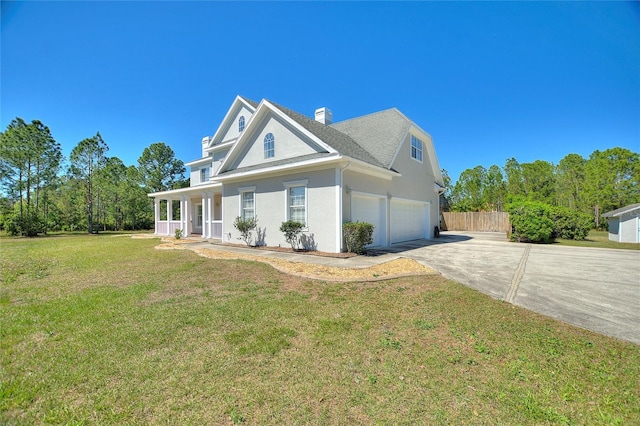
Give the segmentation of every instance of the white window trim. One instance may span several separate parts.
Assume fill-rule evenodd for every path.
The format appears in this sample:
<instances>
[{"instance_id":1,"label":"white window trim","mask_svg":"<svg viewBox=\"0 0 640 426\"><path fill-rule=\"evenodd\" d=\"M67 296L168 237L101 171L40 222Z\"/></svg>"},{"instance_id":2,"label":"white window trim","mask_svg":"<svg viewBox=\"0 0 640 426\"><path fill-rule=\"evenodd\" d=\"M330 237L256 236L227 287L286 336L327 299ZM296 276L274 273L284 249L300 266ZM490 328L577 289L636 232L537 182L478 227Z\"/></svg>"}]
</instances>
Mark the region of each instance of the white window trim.
<instances>
[{"instance_id":1,"label":"white window trim","mask_svg":"<svg viewBox=\"0 0 640 426\"><path fill-rule=\"evenodd\" d=\"M283 182L283 185L285 189L285 219L286 221L290 220L289 190L294 187L304 187L305 193L305 214L304 218L305 226L302 231L308 231L309 226L308 215L308 179L304 179L302 180Z\"/></svg>"},{"instance_id":2,"label":"white window trim","mask_svg":"<svg viewBox=\"0 0 640 426\"><path fill-rule=\"evenodd\" d=\"M275 135L272 134L274 133L268 132L263 139L263 151L264 159L275 158ZM267 136L271 135L271 140L270 142L272 143L273 147L272 149L266 150ZM272 155L267 156L267 152L272 153Z\"/></svg>"},{"instance_id":3,"label":"white window trim","mask_svg":"<svg viewBox=\"0 0 640 426\"><path fill-rule=\"evenodd\" d=\"M239 201L238 205L239 209L238 215L239 217L244 219L243 216L243 194L247 192L253 192L254 196L254 218L257 217L257 203L256 190L256 186L251 186L247 187L239 187L238 189L239 197Z\"/></svg>"},{"instance_id":4,"label":"white window trim","mask_svg":"<svg viewBox=\"0 0 640 426\"><path fill-rule=\"evenodd\" d=\"M420 163L423 163L424 155L424 149L425 145L423 141L415 136L411 134L410 143L410 157L414 160ZM421 159L419 159L413 156L413 141L414 139L419 142L421 146L420 151L420 155Z\"/></svg>"},{"instance_id":5,"label":"white window trim","mask_svg":"<svg viewBox=\"0 0 640 426\"><path fill-rule=\"evenodd\" d=\"M200 183L208 183L211 177L211 172L208 166L200 169ZM207 178L207 174L209 175ZM209 173L206 172L209 171Z\"/></svg>"}]
</instances>

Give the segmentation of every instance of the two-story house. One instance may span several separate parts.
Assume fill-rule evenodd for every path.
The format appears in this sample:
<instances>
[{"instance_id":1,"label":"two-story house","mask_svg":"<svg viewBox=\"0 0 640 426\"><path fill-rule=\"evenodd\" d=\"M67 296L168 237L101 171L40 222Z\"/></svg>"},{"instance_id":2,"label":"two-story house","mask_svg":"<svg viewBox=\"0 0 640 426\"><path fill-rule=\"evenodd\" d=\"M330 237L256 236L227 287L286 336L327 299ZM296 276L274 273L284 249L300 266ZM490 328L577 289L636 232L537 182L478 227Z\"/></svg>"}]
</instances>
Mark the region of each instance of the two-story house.
<instances>
[{"instance_id":1,"label":"two-story house","mask_svg":"<svg viewBox=\"0 0 640 426\"><path fill-rule=\"evenodd\" d=\"M375 225L373 246L383 246L405 241L433 237L434 227L439 225L439 194L445 189L431 136L395 108L332 124L332 112L326 108L317 109L313 119L264 99L259 103L237 96L213 136L202 138L202 158L186 164L190 169L190 188L148 194L155 199L155 234L172 236L177 228L182 229L184 235L194 235L236 243L239 235L233 224L236 217L248 218L257 217L258 227L264 236L260 243L270 246L288 245L279 229L282 222L294 219L304 224L305 242L310 248L328 252L344 251L342 224L348 221L366 221Z\"/></svg>"}]
</instances>

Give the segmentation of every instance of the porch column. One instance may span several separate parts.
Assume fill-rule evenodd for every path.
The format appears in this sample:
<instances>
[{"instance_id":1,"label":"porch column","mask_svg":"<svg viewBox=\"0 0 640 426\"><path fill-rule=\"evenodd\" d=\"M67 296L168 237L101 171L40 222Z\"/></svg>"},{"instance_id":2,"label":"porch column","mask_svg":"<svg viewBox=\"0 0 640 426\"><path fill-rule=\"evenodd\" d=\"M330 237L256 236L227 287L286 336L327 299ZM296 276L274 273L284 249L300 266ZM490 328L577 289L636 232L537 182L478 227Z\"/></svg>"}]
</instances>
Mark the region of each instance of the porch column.
<instances>
[{"instance_id":1,"label":"porch column","mask_svg":"<svg viewBox=\"0 0 640 426\"><path fill-rule=\"evenodd\" d=\"M157 235L158 233L158 222L160 219L160 201L156 198L154 196L153 202L154 200L154 234Z\"/></svg>"},{"instance_id":2,"label":"porch column","mask_svg":"<svg viewBox=\"0 0 640 426\"><path fill-rule=\"evenodd\" d=\"M185 227L184 231L187 236L191 235L192 231L192 222L191 201L188 195L186 196L185 197Z\"/></svg>"},{"instance_id":3,"label":"porch column","mask_svg":"<svg viewBox=\"0 0 640 426\"><path fill-rule=\"evenodd\" d=\"M213 194L211 193L207 193L207 209L206 220L208 225L207 226L207 238L213 238L213 221L212 223L213 217Z\"/></svg>"},{"instance_id":4,"label":"porch column","mask_svg":"<svg viewBox=\"0 0 640 426\"><path fill-rule=\"evenodd\" d=\"M188 236L186 235L185 216L185 197L181 195L180 200L180 228L182 229L183 235L184 236Z\"/></svg>"},{"instance_id":5,"label":"porch column","mask_svg":"<svg viewBox=\"0 0 640 426\"><path fill-rule=\"evenodd\" d=\"M204 238L208 238L208 233L207 212L208 202L207 193L202 192L204 193L201 194L202 198L202 237Z\"/></svg>"},{"instance_id":6,"label":"porch column","mask_svg":"<svg viewBox=\"0 0 640 426\"><path fill-rule=\"evenodd\" d=\"M170 230L170 222L172 218L172 201L171 199L167 199L167 204L166 208L167 214L167 235L171 235Z\"/></svg>"}]
</instances>

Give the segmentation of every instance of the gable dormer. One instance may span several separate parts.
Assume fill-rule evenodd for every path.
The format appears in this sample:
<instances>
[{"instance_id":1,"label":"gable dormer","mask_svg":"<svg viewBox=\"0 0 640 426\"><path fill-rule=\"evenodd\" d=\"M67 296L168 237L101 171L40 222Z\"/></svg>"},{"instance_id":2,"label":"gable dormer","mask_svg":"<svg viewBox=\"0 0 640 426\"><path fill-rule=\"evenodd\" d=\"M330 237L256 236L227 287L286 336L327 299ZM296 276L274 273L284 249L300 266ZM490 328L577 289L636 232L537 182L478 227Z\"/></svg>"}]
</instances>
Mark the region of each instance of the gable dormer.
<instances>
[{"instance_id":1,"label":"gable dormer","mask_svg":"<svg viewBox=\"0 0 640 426\"><path fill-rule=\"evenodd\" d=\"M203 151L218 145L229 143L235 141L242 134L255 110L258 104L240 96L237 96L214 135L209 139L207 148L203 147Z\"/></svg>"},{"instance_id":2,"label":"gable dormer","mask_svg":"<svg viewBox=\"0 0 640 426\"><path fill-rule=\"evenodd\" d=\"M296 158L306 158L311 155L324 154L334 154L338 152L328 145L302 125L287 114L281 109L268 101L263 100L256 109L247 127L234 144L230 144L231 148L228 156L220 167L220 172L225 172L236 169L292 160Z\"/></svg>"}]
</instances>

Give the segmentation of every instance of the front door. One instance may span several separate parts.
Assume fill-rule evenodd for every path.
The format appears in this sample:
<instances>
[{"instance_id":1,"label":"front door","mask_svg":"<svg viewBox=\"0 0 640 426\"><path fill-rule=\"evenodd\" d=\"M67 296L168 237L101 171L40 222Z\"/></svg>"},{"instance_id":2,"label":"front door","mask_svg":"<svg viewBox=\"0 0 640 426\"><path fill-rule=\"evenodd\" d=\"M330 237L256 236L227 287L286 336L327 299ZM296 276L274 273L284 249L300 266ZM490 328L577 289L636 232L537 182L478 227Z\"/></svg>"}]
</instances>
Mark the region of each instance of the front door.
<instances>
[{"instance_id":1,"label":"front door","mask_svg":"<svg viewBox=\"0 0 640 426\"><path fill-rule=\"evenodd\" d=\"M193 233L200 234L202 234L202 228L203 218L202 209L202 205L201 203L199 204L195 204L194 212L195 216L194 226L193 229Z\"/></svg>"}]
</instances>

